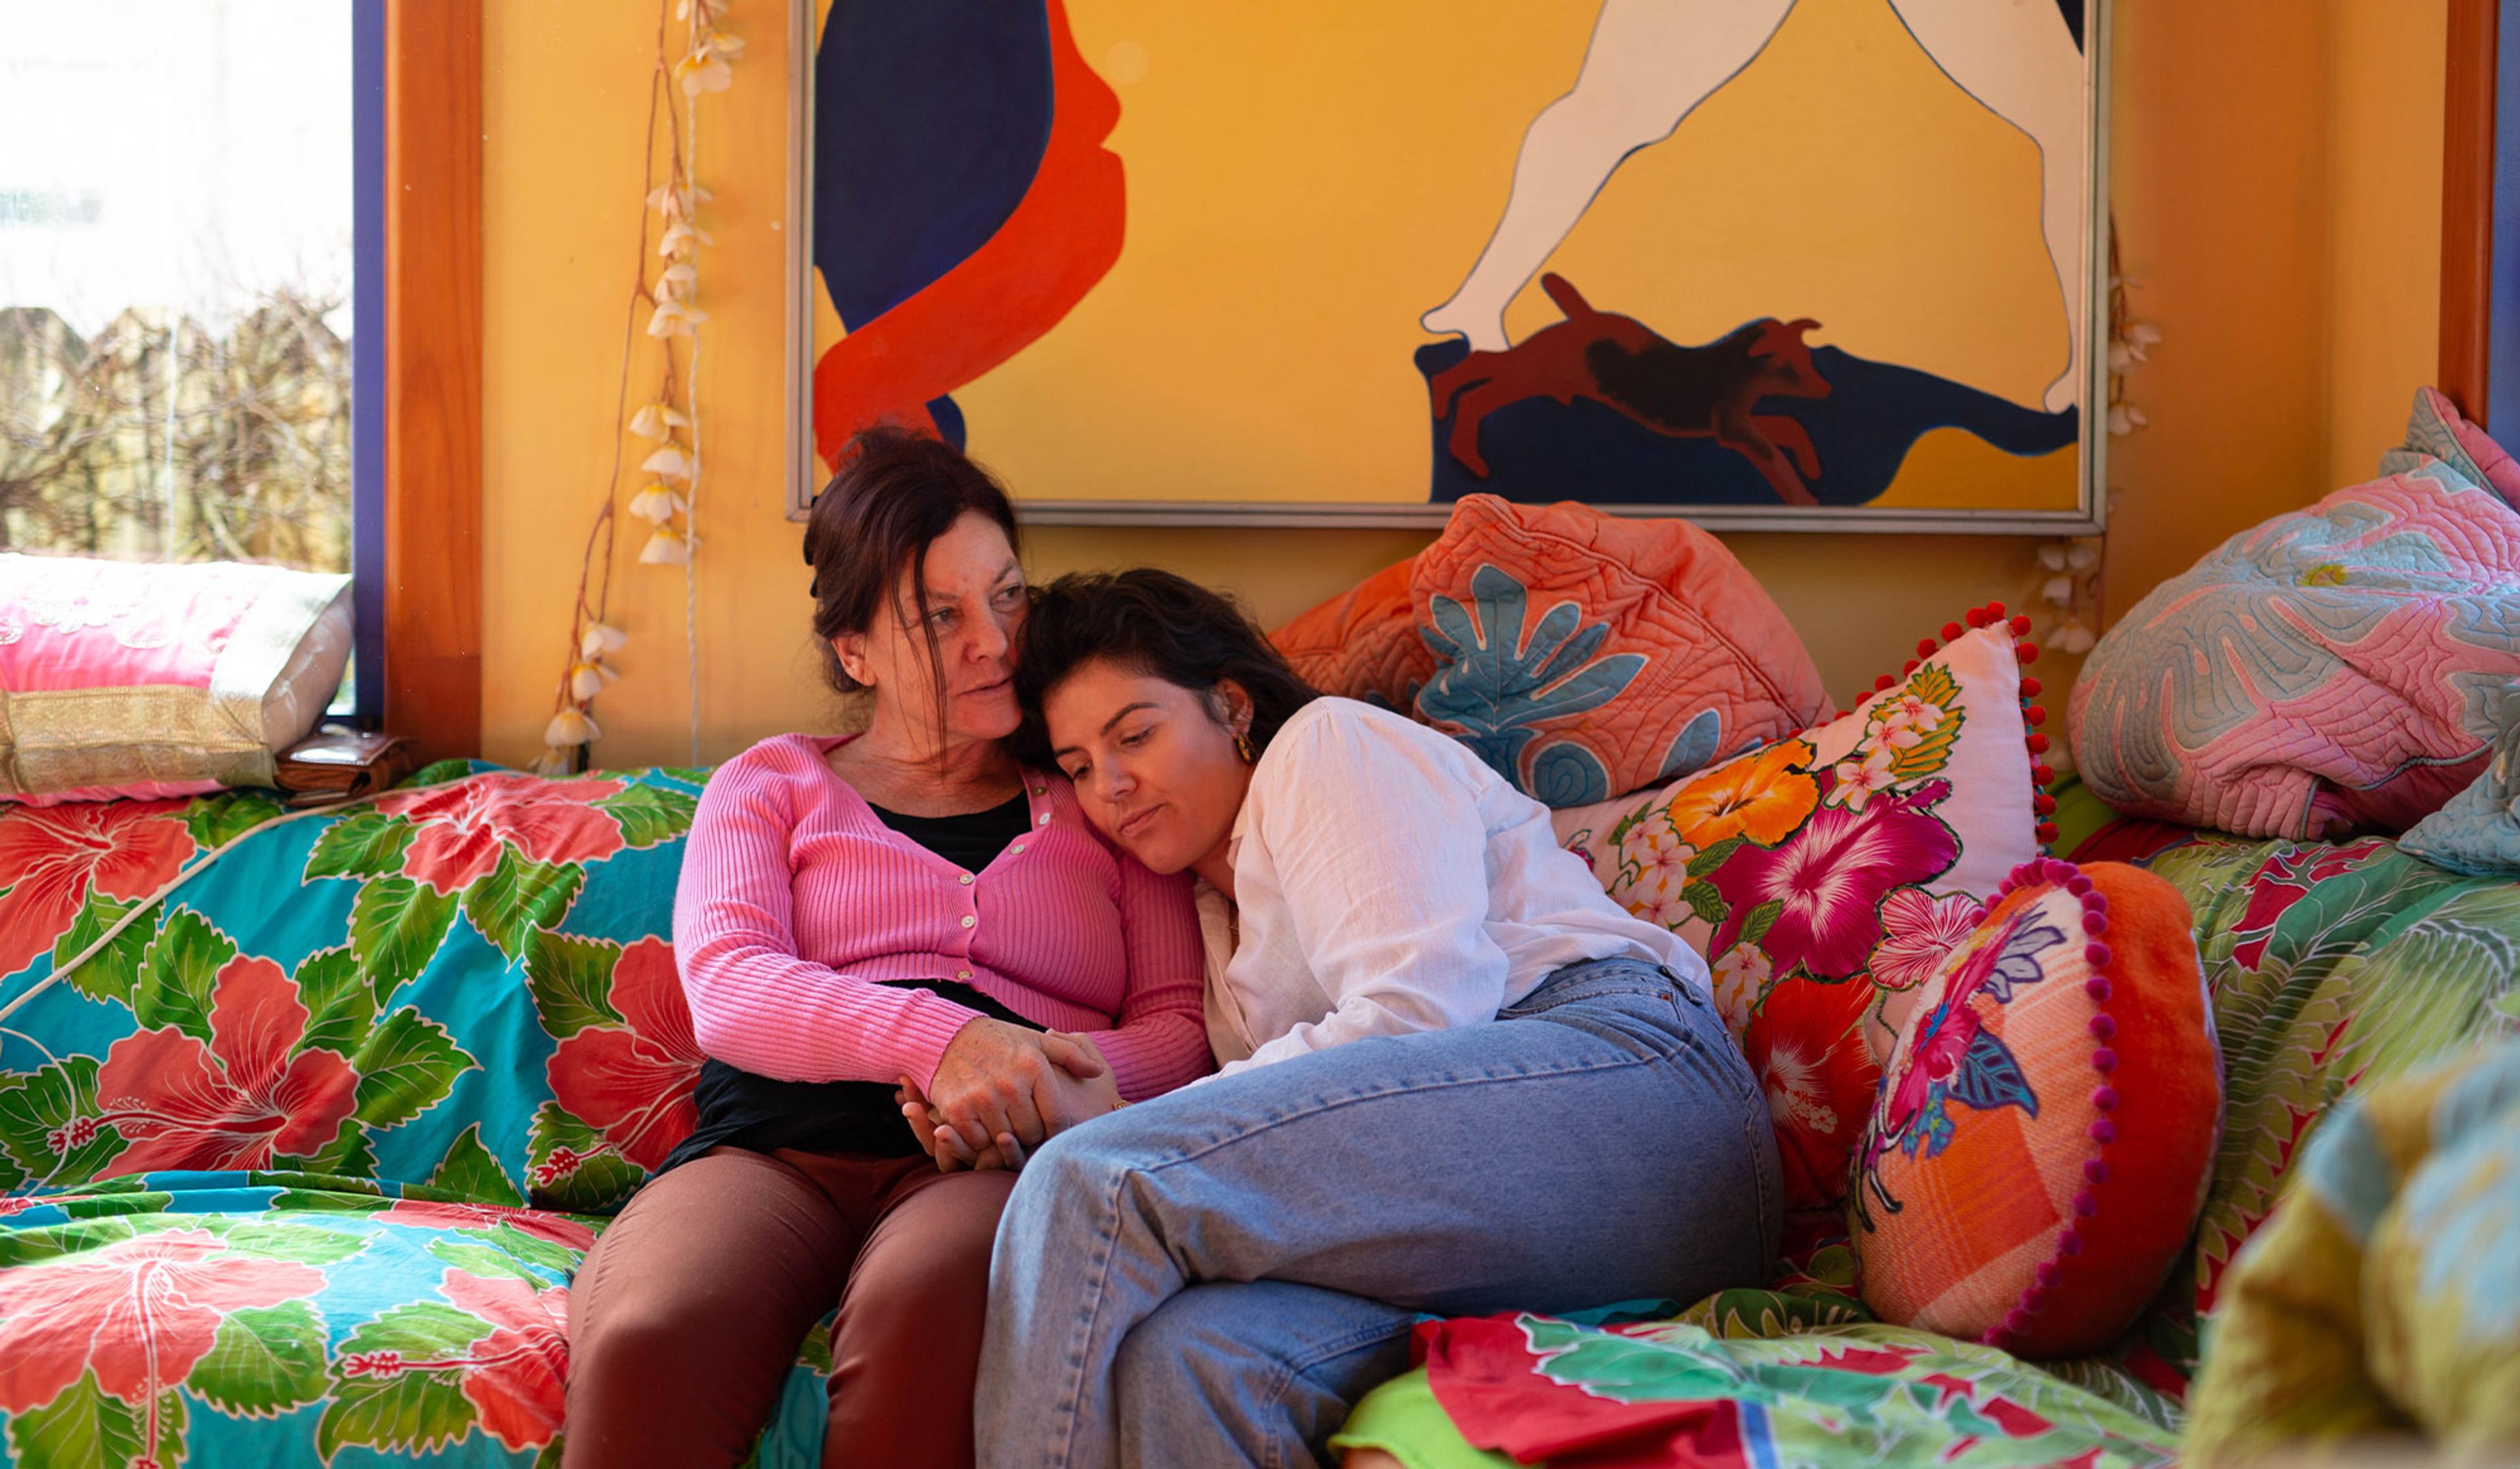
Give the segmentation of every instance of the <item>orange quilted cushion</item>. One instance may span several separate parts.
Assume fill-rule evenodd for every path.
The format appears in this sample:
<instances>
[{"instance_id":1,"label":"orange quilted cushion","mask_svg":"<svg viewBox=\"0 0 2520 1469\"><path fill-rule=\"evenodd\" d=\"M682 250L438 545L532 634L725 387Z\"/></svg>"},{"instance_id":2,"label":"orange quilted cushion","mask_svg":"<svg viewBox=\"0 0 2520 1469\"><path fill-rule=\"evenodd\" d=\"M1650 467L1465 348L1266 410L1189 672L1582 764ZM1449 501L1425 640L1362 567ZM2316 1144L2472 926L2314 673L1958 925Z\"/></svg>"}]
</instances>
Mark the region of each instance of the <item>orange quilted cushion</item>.
<instances>
[{"instance_id":1,"label":"orange quilted cushion","mask_svg":"<svg viewBox=\"0 0 2520 1469\"><path fill-rule=\"evenodd\" d=\"M2019 867L1976 929L1944 958L1900 1029L1861 1148L1852 1213L1866 1303L1885 1320L1984 1342L2028 1358L2069 1357L2098 1350L2124 1334L2183 1252L2211 1177L2223 1103L2219 1056L2187 904L2167 881L2134 867L2040 859Z\"/></svg>"},{"instance_id":2,"label":"orange quilted cushion","mask_svg":"<svg viewBox=\"0 0 2520 1469\"><path fill-rule=\"evenodd\" d=\"M1410 589L1418 558L1411 557L1375 573L1358 586L1304 612L1271 634L1271 640L1300 677L1324 692L1367 701L1407 713L1418 690L1435 669L1435 657L1418 633Z\"/></svg>"},{"instance_id":3,"label":"orange quilted cushion","mask_svg":"<svg viewBox=\"0 0 2520 1469\"><path fill-rule=\"evenodd\" d=\"M1814 661L1775 601L1714 537L1682 519L1621 519L1573 503L1532 507L1477 494L1459 501L1443 536L1416 559L1410 587L1416 619L1435 663L1414 699L1417 718L1464 739L1518 787L1554 807L1578 806L1637 791L1810 726L1833 711Z\"/></svg>"}]
</instances>

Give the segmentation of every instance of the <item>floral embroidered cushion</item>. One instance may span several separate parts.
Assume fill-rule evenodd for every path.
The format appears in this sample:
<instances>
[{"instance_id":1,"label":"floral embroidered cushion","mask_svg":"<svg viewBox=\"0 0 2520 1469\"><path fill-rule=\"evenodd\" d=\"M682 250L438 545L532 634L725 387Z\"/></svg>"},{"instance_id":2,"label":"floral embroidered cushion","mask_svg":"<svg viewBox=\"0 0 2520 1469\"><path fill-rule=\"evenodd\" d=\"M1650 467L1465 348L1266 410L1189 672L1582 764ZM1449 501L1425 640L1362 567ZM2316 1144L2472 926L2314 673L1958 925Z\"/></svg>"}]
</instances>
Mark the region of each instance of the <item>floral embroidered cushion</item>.
<instances>
[{"instance_id":1,"label":"floral embroidered cushion","mask_svg":"<svg viewBox=\"0 0 2520 1469\"><path fill-rule=\"evenodd\" d=\"M1577 505L1530 506L1475 494L1460 500L1441 538L1413 563L1411 594L1417 625L1434 660L1410 708L1416 718L1462 738L1509 782L1554 808L1585 806L1668 780L1810 725L1832 709L1808 651L1772 599L1720 542L1685 520L1622 519Z\"/></svg>"},{"instance_id":2,"label":"floral embroidered cushion","mask_svg":"<svg viewBox=\"0 0 2520 1469\"><path fill-rule=\"evenodd\" d=\"M0 554L0 799L36 803L175 796L273 781L276 753L304 736L338 689L349 652L348 577L235 563L155 565Z\"/></svg>"},{"instance_id":3,"label":"floral embroidered cushion","mask_svg":"<svg viewBox=\"0 0 2520 1469\"><path fill-rule=\"evenodd\" d=\"M1879 1060L1910 1000L2013 868L2039 854L2049 799L2034 788L2052 774L2033 761L2048 742L2027 726L2045 712L2028 708L2020 665L2035 653L1997 605L1974 610L1939 648L1930 639L1905 672L1845 716L1641 796L1556 813L1559 839L1590 861L1607 892L1631 912L1677 931L1713 968L1717 1003L1765 1086L1782 1161L1789 1208L1831 1211L1844 1197L1854 1146L1879 1079Z\"/></svg>"},{"instance_id":4,"label":"floral embroidered cushion","mask_svg":"<svg viewBox=\"0 0 2520 1469\"><path fill-rule=\"evenodd\" d=\"M1864 1136L1850 1210L1866 1303L1885 1321L1978 1341L2035 1359L2094 1352L2116 1341L2140 1313L2186 1247L2211 1180L2221 1128L2221 1067L2203 973L2185 901L2167 881L2131 866L2040 859L2018 868L1973 931L1936 967L1900 1031Z\"/></svg>"},{"instance_id":5,"label":"floral embroidered cushion","mask_svg":"<svg viewBox=\"0 0 2520 1469\"><path fill-rule=\"evenodd\" d=\"M1301 678L1323 692L1354 698L1399 712L1408 712L1418 690L1435 669L1435 655L1420 636L1411 596L1416 557L1387 566L1356 587L1306 611L1272 633L1271 640Z\"/></svg>"}]
</instances>

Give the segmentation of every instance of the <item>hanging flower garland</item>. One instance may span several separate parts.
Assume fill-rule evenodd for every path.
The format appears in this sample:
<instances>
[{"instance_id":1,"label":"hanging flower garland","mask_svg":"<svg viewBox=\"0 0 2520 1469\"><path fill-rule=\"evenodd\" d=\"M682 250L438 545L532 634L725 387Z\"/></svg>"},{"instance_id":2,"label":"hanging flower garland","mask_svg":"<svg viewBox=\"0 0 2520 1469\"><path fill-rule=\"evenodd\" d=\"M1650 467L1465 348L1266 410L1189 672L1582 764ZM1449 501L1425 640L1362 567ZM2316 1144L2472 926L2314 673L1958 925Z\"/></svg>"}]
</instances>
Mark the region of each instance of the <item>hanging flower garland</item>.
<instances>
[{"instance_id":1,"label":"hanging flower garland","mask_svg":"<svg viewBox=\"0 0 2520 1469\"><path fill-rule=\"evenodd\" d=\"M572 608L567 662L545 733L546 748L530 767L539 775L566 775L585 769L588 744L602 737L592 705L618 675L608 660L627 644L627 634L607 619L624 464L634 439L650 446L636 468L646 482L629 497L628 513L649 528L637 559L641 565L682 567L684 576L686 647L694 763L698 762L698 676L695 520L702 466L698 381L701 329L709 315L698 305L700 252L715 241L698 222L698 208L714 197L691 176L698 151L698 98L729 89L744 41L718 28L732 0L662 0L644 139L647 159L636 273L625 314L614 421L622 425L581 558L581 576ZM654 398L632 411L629 406L636 328L644 313L646 334L661 346L661 365ZM661 182L656 132L664 128ZM683 26L679 49L671 45L676 21Z\"/></svg>"},{"instance_id":2,"label":"hanging flower garland","mask_svg":"<svg viewBox=\"0 0 2520 1469\"><path fill-rule=\"evenodd\" d=\"M2047 541L2036 548L2037 601L2045 613L2034 624L2042 647L2076 660L2095 646L2101 618L2100 592L2105 545L2104 535ZM2110 437L2124 437L2148 424L2147 416L2127 397L2128 378L2135 368L2147 362L2149 350L2163 340L2156 325L2134 319L2129 292L2143 283L2126 277L2121 270L2116 233L2112 222L2109 244L2107 376L2104 424ZM2050 763L2060 771L2071 770L2069 741L2058 740Z\"/></svg>"}]
</instances>

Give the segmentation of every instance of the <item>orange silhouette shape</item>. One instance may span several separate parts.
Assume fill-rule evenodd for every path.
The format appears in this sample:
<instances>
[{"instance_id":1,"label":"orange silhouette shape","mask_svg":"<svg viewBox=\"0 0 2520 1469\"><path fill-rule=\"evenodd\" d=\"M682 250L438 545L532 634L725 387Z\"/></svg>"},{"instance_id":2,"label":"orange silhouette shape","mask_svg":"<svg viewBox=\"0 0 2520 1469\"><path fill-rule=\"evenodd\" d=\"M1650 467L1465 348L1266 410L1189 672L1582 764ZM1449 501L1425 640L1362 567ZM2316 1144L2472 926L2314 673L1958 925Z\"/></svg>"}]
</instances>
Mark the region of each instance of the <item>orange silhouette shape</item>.
<instances>
[{"instance_id":1,"label":"orange silhouette shape","mask_svg":"<svg viewBox=\"0 0 2520 1469\"><path fill-rule=\"evenodd\" d=\"M1084 62L1074 43L1062 0L1045 0L1050 34L1055 111L1043 157L1030 185L1006 222L977 250L909 298L854 330L820 357L813 380L813 415L818 455L835 468L843 447L858 429L886 422L933 433L937 428L926 405L1001 365L1056 325L1107 272L1123 248L1125 191L1121 159L1102 146L1120 117L1117 95Z\"/></svg>"}]
</instances>

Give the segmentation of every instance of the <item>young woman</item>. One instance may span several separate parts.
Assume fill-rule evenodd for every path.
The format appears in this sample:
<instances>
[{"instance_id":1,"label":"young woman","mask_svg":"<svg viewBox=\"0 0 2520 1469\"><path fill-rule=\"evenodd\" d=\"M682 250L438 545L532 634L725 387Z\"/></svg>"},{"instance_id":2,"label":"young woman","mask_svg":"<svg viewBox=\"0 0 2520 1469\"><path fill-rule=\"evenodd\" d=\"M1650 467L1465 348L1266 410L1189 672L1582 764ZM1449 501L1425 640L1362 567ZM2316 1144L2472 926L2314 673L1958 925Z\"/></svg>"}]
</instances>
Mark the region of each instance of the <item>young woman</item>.
<instances>
[{"instance_id":1,"label":"young woman","mask_svg":"<svg viewBox=\"0 0 2520 1469\"><path fill-rule=\"evenodd\" d=\"M1691 1298L1762 1277L1781 1226L1778 1166L1763 1098L1710 1002L1704 965L1667 931L1627 916L1553 838L1548 814L1451 737L1367 704L1314 695L1228 601L1165 572L1062 578L1034 606L1016 668L1027 719L1096 824L1155 872L1194 871L1212 893L1206 1012L1220 1075L1054 1137L1032 1156L1006 1210L995 1262L976 1424L981 1461L996 1466L1312 1462L1357 1395L1405 1368L1414 1314L1566 1310L1631 1298Z\"/></svg>"},{"instance_id":2,"label":"young woman","mask_svg":"<svg viewBox=\"0 0 2520 1469\"><path fill-rule=\"evenodd\" d=\"M1028 605L1008 498L986 474L937 441L885 430L861 436L854 459L814 506L805 540L817 602L813 624L838 689L870 691L871 722L854 737L775 736L716 771L695 817L675 906L675 946L698 1041L713 1059L700 1077L698 1128L607 1230L576 1280L565 1463L732 1465L746 1457L784 1388L800 1339L836 1303L825 1463L967 1466L990 1246L1012 1174L939 1171L905 1122L895 1089L917 1089L989 1164L1061 1127L1187 1082L1209 1067L1199 1011L1198 942L1188 878L1154 875L1089 826L1063 778L1020 766L1000 743L1017 725L1007 652Z\"/></svg>"}]
</instances>

